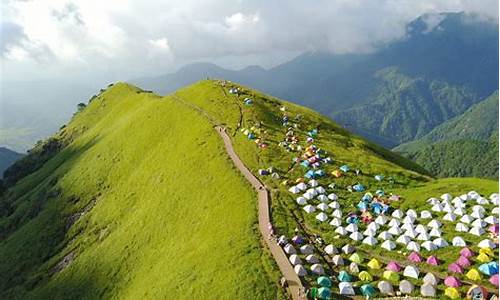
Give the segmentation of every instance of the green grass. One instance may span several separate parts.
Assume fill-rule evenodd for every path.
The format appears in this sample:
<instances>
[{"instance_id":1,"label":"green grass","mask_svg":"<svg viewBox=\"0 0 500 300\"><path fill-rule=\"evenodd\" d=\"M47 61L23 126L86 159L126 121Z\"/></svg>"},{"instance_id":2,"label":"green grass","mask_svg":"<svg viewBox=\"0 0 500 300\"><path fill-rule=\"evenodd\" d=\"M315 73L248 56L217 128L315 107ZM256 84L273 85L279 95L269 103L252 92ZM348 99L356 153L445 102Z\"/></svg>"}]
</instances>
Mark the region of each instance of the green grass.
<instances>
[{"instance_id":1,"label":"green grass","mask_svg":"<svg viewBox=\"0 0 500 300\"><path fill-rule=\"evenodd\" d=\"M59 134L59 138L73 141L39 170L19 182L5 198L16 206L14 213L1 218L2 232L9 236L0 242L0 298L39 299L85 299L106 298L129 299L160 298L193 299L267 299L279 297L277 273L269 255L262 250L257 227L256 194L232 165L224 151L222 142L208 122L194 111L170 99L164 99L118 83L95 100ZM76 253L76 258L67 268L51 276L51 269L68 253ZM68 221L71 216L84 211L87 206L88 211L67 230Z\"/></svg>"}]
</instances>

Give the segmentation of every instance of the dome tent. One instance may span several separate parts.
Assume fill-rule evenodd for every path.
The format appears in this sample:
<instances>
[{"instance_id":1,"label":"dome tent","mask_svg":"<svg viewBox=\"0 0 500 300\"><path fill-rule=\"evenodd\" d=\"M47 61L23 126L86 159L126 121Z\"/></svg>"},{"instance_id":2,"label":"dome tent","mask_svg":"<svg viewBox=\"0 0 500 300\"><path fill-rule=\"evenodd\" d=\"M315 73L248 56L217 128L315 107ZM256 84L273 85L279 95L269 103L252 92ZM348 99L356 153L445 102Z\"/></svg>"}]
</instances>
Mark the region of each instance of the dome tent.
<instances>
[{"instance_id":1,"label":"dome tent","mask_svg":"<svg viewBox=\"0 0 500 300\"><path fill-rule=\"evenodd\" d=\"M349 258L350 261L353 262L357 263L359 264L363 262L363 260L362 256L357 253L353 253Z\"/></svg>"},{"instance_id":2,"label":"dome tent","mask_svg":"<svg viewBox=\"0 0 500 300\"><path fill-rule=\"evenodd\" d=\"M353 262L349 265L349 269L350 273L354 274L358 274L360 272L358 264L354 262Z\"/></svg>"},{"instance_id":3,"label":"dome tent","mask_svg":"<svg viewBox=\"0 0 500 300\"><path fill-rule=\"evenodd\" d=\"M499 266L498 262L494 261L493 262L485 263L479 266L479 268L478 268L480 272L488 276L490 276L495 275L499 273Z\"/></svg>"},{"instance_id":4,"label":"dome tent","mask_svg":"<svg viewBox=\"0 0 500 300\"><path fill-rule=\"evenodd\" d=\"M387 264L386 269L387 270L395 272L400 272L402 268L401 267L397 262L393 261L392 261Z\"/></svg>"},{"instance_id":5,"label":"dome tent","mask_svg":"<svg viewBox=\"0 0 500 300\"><path fill-rule=\"evenodd\" d=\"M474 252L470 249L466 247L465 246L462 250L461 248L460 255L468 258L474 256Z\"/></svg>"},{"instance_id":6,"label":"dome tent","mask_svg":"<svg viewBox=\"0 0 500 300\"><path fill-rule=\"evenodd\" d=\"M373 280L373 276L369 273L367 271L363 271L359 273L358 277L361 281L368 282L374 281Z\"/></svg>"},{"instance_id":7,"label":"dome tent","mask_svg":"<svg viewBox=\"0 0 500 300\"><path fill-rule=\"evenodd\" d=\"M413 293L413 292L415 288L413 284L410 281L406 280L402 280L399 284L399 290L402 294L406 294L407 295Z\"/></svg>"},{"instance_id":8,"label":"dome tent","mask_svg":"<svg viewBox=\"0 0 500 300\"><path fill-rule=\"evenodd\" d=\"M320 285L322 287L330 287L332 286L332 282L329 277L323 276L319 276L316 281L318 285Z\"/></svg>"},{"instance_id":9,"label":"dome tent","mask_svg":"<svg viewBox=\"0 0 500 300\"><path fill-rule=\"evenodd\" d=\"M452 245L456 247L465 247L466 245L466 244L465 240L461 237L457 236L452 239Z\"/></svg>"},{"instance_id":10,"label":"dome tent","mask_svg":"<svg viewBox=\"0 0 500 300\"><path fill-rule=\"evenodd\" d=\"M324 251L329 255L333 255L338 254L338 250L334 245L330 244L328 245L324 248Z\"/></svg>"},{"instance_id":11,"label":"dome tent","mask_svg":"<svg viewBox=\"0 0 500 300\"><path fill-rule=\"evenodd\" d=\"M445 278L444 283L446 286L451 287L457 287L461 286L461 282L456 277L452 276L449 276Z\"/></svg>"},{"instance_id":12,"label":"dome tent","mask_svg":"<svg viewBox=\"0 0 500 300\"><path fill-rule=\"evenodd\" d=\"M284 249L285 253L290 254L295 254L297 253L295 248L290 244L286 244L284 247Z\"/></svg>"},{"instance_id":13,"label":"dome tent","mask_svg":"<svg viewBox=\"0 0 500 300\"><path fill-rule=\"evenodd\" d=\"M419 275L419 271L417 267L409 265L407 266L406 266L403 272L403 276L413 278L418 279Z\"/></svg>"},{"instance_id":14,"label":"dome tent","mask_svg":"<svg viewBox=\"0 0 500 300\"><path fill-rule=\"evenodd\" d=\"M429 284L425 284L421 286L420 291L421 295L425 297L435 297L436 295L436 290L434 286Z\"/></svg>"},{"instance_id":15,"label":"dome tent","mask_svg":"<svg viewBox=\"0 0 500 300\"><path fill-rule=\"evenodd\" d=\"M352 280L352 276L350 275L345 271L340 271L337 277L337 279L341 282L351 282Z\"/></svg>"},{"instance_id":16,"label":"dome tent","mask_svg":"<svg viewBox=\"0 0 500 300\"><path fill-rule=\"evenodd\" d=\"M343 256L337 255L335 255L332 259L333 264L337 266L343 266L345 263L342 257Z\"/></svg>"},{"instance_id":17,"label":"dome tent","mask_svg":"<svg viewBox=\"0 0 500 300\"><path fill-rule=\"evenodd\" d=\"M317 258L315 254L310 254L306 257L306 261L310 264L314 264L319 263L319 259Z\"/></svg>"},{"instance_id":18,"label":"dome tent","mask_svg":"<svg viewBox=\"0 0 500 300\"><path fill-rule=\"evenodd\" d=\"M318 275L323 275L325 273L323 268L322 265L318 264L313 264L310 268L311 272Z\"/></svg>"},{"instance_id":19,"label":"dome tent","mask_svg":"<svg viewBox=\"0 0 500 300\"><path fill-rule=\"evenodd\" d=\"M331 292L329 288L325 287L320 287L318 290L318 291L317 295L319 299L331 299Z\"/></svg>"},{"instance_id":20,"label":"dome tent","mask_svg":"<svg viewBox=\"0 0 500 300\"><path fill-rule=\"evenodd\" d=\"M399 274L393 271L387 270L383 272L382 277L383 278L392 282L399 282L400 278Z\"/></svg>"},{"instance_id":21,"label":"dome tent","mask_svg":"<svg viewBox=\"0 0 500 300\"><path fill-rule=\"evenodd\" d=\"M355 248L355 247L349 244L346 244L346 245L342 247L342 252L345 254L349 254L354 253L356 249Z\"/></svg>"},{"instance_id":22,"label":"dome tent","mask_svg":"<svg viewBox=\"0 0 500 300\"><path fill-rule=\"evenodd\" d=\"M393 241L387 240L385 241L381 244L381 246L382 248L387 250L390 251L395 249L396 248L396 244Z\"/></svg>"},{"instance_id":23,"label":"dome tent","mask_svg":"<svg viewBox=\"0 0 500 300\"><path fill-rule=\"evenodd\" d=\"M459 291L454 287L446 287L444 295L451 299L461 299L461 296Z\"/></svg>"},{"instance_id":24,"label":"dome tent","mask_svg":"<svg viewBox=\"0 0 500 300\"><path fill-rule=\"evenodd\" d=\"M472 268L466 273L466 277L471 280L476 281L478 281L482 279L482 277L478 270L474 268Z\"/></svg>"},{"instance_id":25,"label":"dome tent","mask_svg":"<svg viewBox=\"0 0 500 300\"><path fill-rule=\"evenodd\" d=\"M300 277L307 275L307 271L306 270L303 266L299 264L298 266L297 264L294 268L295 273Z\"/></svg>"},{"instance_id":26,"label":"dome tent","mask_svg":"<svg viewBox=\"0 0 500 300\"><path fill-rule=\"evenodd\" d=\"M340 282L338 286L339 288L339 293L342 295L347 295L354 296L355 294L352 284L349 282Z\"/></svg>"},{"instance_id":27,"label":"dome tent","mask_svg":"<svg viewBox=\"0 0 500 300\"><path fill-rule=\"evenodd\" d=\"M379 281L379 284L378 282L377 286L381 294L386 295L394 295L394 290L392 284L387 281Z\"/></svg>"},{"instance_id":28,"label":"dome tent","mask_svg":"<svg viewBox=\"0 0 500 300\"><path fill-rule=\"evenodd\" d=\"M439 284L439 278L437 277L432 273L427 273L423 278L423 283L426 284L430 285L435 286Z\"/></svg>"},{"instance_id":29,"label":"dome tent","mask_svg":"<svg viewBox=\"0 0 500 300\"><path fill-rule=\"evenodd\" d=\"M360 288L362 294L367 297L373 297L376 293L376 291L372 284L363 284Z\"/></svg>"},{"instance_id":30,"label":"dome tent","mask_svg":"<svg viewBox=\"0 0 500 300\"><path fill-rule=\"evenodd\" d=\"M313 254L314 252L314 247L308 244L304 245L300 247L300 252L303 254L310 255L308 254Z\"/></svg>"},{"instance_id":31,"label":"dome tent","mask_svg":"<svg viewBox=\"0 0 500 300\"><path fill-rule=\"evenodd\" d=\"M300 257L295 254L292 254L289 258L290 263L294 266L300 264L302 264L302 262L300 258Z\"/></svg>"}]
</instances>

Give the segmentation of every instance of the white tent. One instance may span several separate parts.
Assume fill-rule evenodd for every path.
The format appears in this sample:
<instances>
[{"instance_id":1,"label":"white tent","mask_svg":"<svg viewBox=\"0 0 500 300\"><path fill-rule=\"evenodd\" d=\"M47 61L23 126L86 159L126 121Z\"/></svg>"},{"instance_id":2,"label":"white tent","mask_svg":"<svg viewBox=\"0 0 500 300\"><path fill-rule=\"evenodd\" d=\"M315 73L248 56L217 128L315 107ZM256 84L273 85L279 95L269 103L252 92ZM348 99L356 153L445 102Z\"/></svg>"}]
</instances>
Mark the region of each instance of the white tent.
<instances>
[{"instance_id":1,"label":"white tent","mask_svg":"<svg viewBox=\"0 0 500 300\"><path fill-rule=\"evenodd\" d=\"M438 204L433 205L431 209L433 211L438 212L442 212L443 210L443 206L442 208L441 204L438 203Z\"/></svg>"},{"instance_id":2,"label":"white tent","mask_svg":"<svg viewBox=\"0 0 500 300\"><path fill-rule=\"evenodd\" d=\"M342 211L339 209L337 209L333 211L332 216L338 218L342 218Z\"/></svg>"},{"instance_id":3,"label":"white tent","mask_svg":"<svg viewBox=\"0 0 500 300\"><path fill-rule=\"evenodd\" d=\"M407 244L406 248L407 250L412 251L419 252L420 250L420 245L417 243L413 241L411 241Z\"/></svg>"},{"instance_id":4,"label":"white tent","mask_svg":"<svg viewBox=\"0 0 500 300\"><path fill-rule=\"evenodd\" d=\"M436 295L436 288L433 286L429 284L425 284L421 286L420 291L421 295L425 297L430 297L434 298Z\"/></svg>"},{"instance_id":5,"label":"white tent","mask_svg":"<svg viewBox=\"0 0 500 300\"><path fill-rule=\"evenodd\" d=\"M485 230L483 228L479 227L472 227L469 231L469 233L476 236L480 236L484 234L485 232Z\"/></svg>"},{"instance_id":6,"label":"white tent","mask_svg":"<svg viewBox=\"0 0 500 300\"><path fill-rule=\"evenodd\" d=\"M444 239L442 238L437 238L432 241L438 248L441 248L449 246L448 242Z\"/></svg>"},{"instance_id":7,"label":"white tent","mask_svg":"<svg viewBox=\"0 0 500 300\"><path fill-rule=\"evenodd\" d=\"M381 244L381 246L382 248L387 250L390 251L395 249L396 248L396 244L393 241L387 240L385 241Z\"/></svg>"},{"instance_id":8,"label":"white tent","mask_svg":"<svg viewBox=\"0 0 500 300\"><path fill-rule=\"evenodd\" d=\"M321 203L316 206L319 210L324 211L325 211L329 209L328 205L324 203Z\"/></svg>"},{"instance_id":9,"label":"white tent","mask_svg":"<svg viewBox=\"0 0 500 300\"><path fill-rule=\"evenodd\" d=\"M328 220L328 216L323 212L319 213L317 216L316 214L316 219L321 222L324 222Z\"/></svg>"},{"instance_id":10,"label":"white tent","mask_svg":"<svg viewBox=\"0 0 500 300\"><path fill-rule=\"evenodd\" d=\"M434 237L440 237L442 236L442 232L441 229L437 228L433 228L429 233L429 236Z\"/></svg>"},{"instance_id":11,"label":"white tent","mask_svg":"<svg viewBox=\"0 0 500 300\"><path fill-rule=\"evenodd\" d=\"M399 219L403 218L404 214L401 210L397 209L396 210L395 209L391 215L394 219L395 218Z\"/></svg>"},{"instance_id":12,"label":"white tent","mask_svg":"<svg viewBox=\"0 0 500 300\"><path fill-rule=\"evenodd\" d=\"M414 231L415 229L414 225L412 224L407 223L403 224L400 228L403 230L408 231L406 230Z\"/></svg>"},{"instance_id":13,"label":"white tent","mask_svg":"<svg viewBox=\"0 0 500 300\"><path fill-rule=\"evenodd\" d=\"M328 196L329 199L333 201L334 201L338 200L338 196L334 193L330 193Z\"/></svg>"},{"instance_id":14,"label":"white tent","mask_svg":"<svg viewBox=\"0 0 500 300\"><path fill-rule=\"evenodd\" d=\"M403 294L410 294L414 291L415 287L410 281L406 280L402 280L399 284L399 291Z\"/></svg>"},{"instance_id":15,"label":"white tent","mask_svg":"<svg viewBox=\"0 0 500 300\"><path fill-rule=\"evenodd\" d=\"M426 226L422 224L418 224L415 228L415 232L420 233L427 233L427 228Z\"/></svg>"},{"instance_id":16,"label":"white tent","mask_svg":"<svg viewBox=\"0 0 500 300\"><path fill-rule=\"evenodd\" d=\"M362 242L364 244L368 245L373 246L377 244L377 240L372 236L367 236L369 237L364 238Z\"/></svg>"},{"instance_id":17,"label":"white tent","mask_svg":"<svg viewBox=\"0 0 500 300\"><path fill-rule=\"evenodd\" d=\"M401 222L397 219L391 219L388 224L389 227L399 227L401 224Z\"/></svg>"},{"instance_id":18,"label":"white tent","mask_svg":"<svg viewBox=\"0 0 500 300\"><path fill-rule=\"evenodd\" d=\"M403 235L407 236L413 239L413 237L414 239L417 235L416 231L412 228L413 229L409 229L404 232Z\"/></svg>"},{"instance_id":19,"label":"white tent","mask_svg":"<svg viewBox=\"0 0 500 300\"><path fill-rule=\"evenodd\" d=\"M479 218L480 219L484 217L484 212L479 210L476 210L471 213L471 217L475 218Z\"/></svg>"},{"instance_id":20,"label":"white tent","mask_svg":"<svg viewBox=\"0 0 500 300\"><path fill-rule=\"evenodd\" d=\"M407 216L410 216L414 218L415 220L418 216L418 215L416 211L412 209L409 209L406 213Z\"/></svg>"},{"instance_id":21,"label":"white tent","mask_svg":"<svg viewBox=\"0 0 500 300\"><path fill-rule=\"evenodd\" d=\"M474 212L477 211L483 213L487 212L486 211L486 209L481 205L475 205L472 207L472 211Z\"/></svg>"},{"instance_id":22,"label":"white tent","mask_svg":"<svg viewBox=\"0 0 500 300\"><path fill-rule=\"evenodd\" d=\"M310 200L314 199L314 195L311 193L307 192L303 194L303 196L306 200Z\"/></svg>"},{"instance_id":23,"label":"white tent","mask_svg":"<svg viewBox=\"0 0 500 300\"><path fill-rule=\"evenodd\" d=\"M346 245L342 247L342 252L345 254L349 254L354 253L356 249L355 248L355 247L349 244L346 244Z\"/></svg>"},{"instance_id":24,"label":"white tent","mask_svg":"<svg viewBox=\"0 0 500 300\"><path fill-rule=\"evenodd\" d=\"M288 254L295 254L297 253L295 248L290 244L286 244L284 247L284 251Z\"/></svg>"},{"instance_id":25,"label":"white tent","mask_svg":"<svg viewBox=\"0 0 500 300\"><path fill-rule=\"evenodd\" d=\"M307 185L305 183L301 182L295 186L301 191L303 191L307 189Z\"/></svg>"},{"instance_id":26,"label":"white tent","mask_svg":"<svg viewBox=\"0 0 500 300\"><path fill-rule=\"evenodd\" d=\"M286 244L288 243L288 239L285 237L287 236L281 235L278 240L278 244L283 245L281 244Z\"/></svg>"},{"instance_id":27,"label":"white tent","mask_svg":"<svg viewBox=\"0 0 500 300\"><path fill-rule=\"evenodd\" d=\"M403 220L403 223L406 224L414 224L414 223L416 219L415 217L407 215Z\"/></svg>"},{"instance_id":28,"label":"white tent","mask_svg":"<svg viewBox=\"0 0 500 300\"><path fill-rule=\"evenodd\" d=\"M345 263L341 255L335 255L332 259L332 263L337 266L343 266Z\"/></svg>"},{"instance_id":29,"label":"white tent","mask_svg":"<svg viewBox=\"0 0 500 300\"><path fill-rule=\"evenodd\" d=\"M329 199L324 194L320 194L317 198L318 200L324 203L328 203L329 201Z\"/></svg>"},{"instance_id":30,"label":"white tent","mask_svg":"<svg viewBox=\"0 0 500 300\"><path fill-rule=\"evenodd\" d=\"M300 193L301 190L296 186L292 186L289 190L289 192L294 193L292 194L296 194Z\"/></svg>"},{"instance_id":31,"label":"white tent","mask_svg":"<svg viewBox=\"0 0 500 300\"><path fill-rule=\"evenodd\" d=\"M376 231L380 228L380 225L375 222L372 222L368 224L367 229L370 229Z\"/></svg>"},{"instance_id":32,"label":"white tent","mask_svg":"<svg viewBox=\"0 0 500 300\"><path fill-rule=\"evenodd\" d=\"M467 194L463 194L459 196L460 199L464 201L467 201L471 199L471 197Z\"/></svg>"},{"instance_id":33,"label":"white tent","mask_svg":"<svg viewBox=\"0 0 500 300\"><path fill-rule=\"evenodd\" d=\"M469 231L469 227L466 225L462 223L457 223L455 227L455 231L460 232L467 232Z\"/></svg>"},{"instance_id":34,"label":"white tent","mask_svg":"<svg viewBox=\"0 0 500 300\"><path fill-rule=\"evenodd\" d=\"M430 198L427 200L427 204L428 203L431 205L435 205L440 203L439 199L435 198Z\"/></svg>"},{"instance_id":35,"label":"white tent","mask_svg":"<svg viewBox=\"0 0 500 300\"><path fill-rule=\"evenodd\" d=\"M361 271L359 271L359 267L357 263L353 262L351 262L349 266L349 272L352 274L357 274Z\"/></svg>"},{"instance_id":36,"label":"white tent","mask_svg":"<svg viewBox=\"0 0 500 300\"><path fill-rule=\"evenodd\" d=\"M387 231L383 231L378 235L378 239L379 238L385 241L386 240L390 240L394 237Z\"/></svg>"},{"instance_id":37,"label":"white tent","mask_svg":"<svg viewBox=\"0 0 500 300\"><path fill-rule=\"evenodd\" d=\"M314 250L314 247L311 245L308 244L304 245L300 247L300 251L301 253L306 255L313 254Z\"/></svg>"},{"instance_id":38,"label":"white tent","mask_svg":"<svg viewBox=\"0 0 500 300\"><path fill-rule=\"evenodd\" d=\"M460 207L456 208L453 212L455 215L462 216L465 214L466 214L466 210L464 208Z\"/></svg>"},{"instance_id":39,"label":"white tent","mask_svg":"<svg viewBox=\"0 0 500 300\"><path fill-rule=\"evenodd\" d=\"M314 188L311 188L307 189L306 193L309 193L313 195L313 196L317 196L318 194L317 190Z\"/></svg>"},{"instance_id":40,"label":"white tent","mask_svg":"<svg viewBox=\"0 0 500 300\"><path fill-rule=\"evenodd\" d=\"M441 196L440 198L446 201L451 201L453 197L452 196L451 194L447 193L442 195Z\"/></svg>"},{"instance_id":41,"label":"white tent","mask_svg":"<svg viewBox=\"0 0 500 300\"><path fill-rule=\"evenodd\" d=\"M427 285L436 286L439 284L439 278L437 277L432 273L427 273L423 278L422 280L424 285L427 284Z\"/></svg>"},{"instance_id":42,"label":"white tent","mask_svg":"<svg viewBox=\"0 0 500 300\"><path fill-rule=\"evenodd\" d=\"M305 205L307 206L303 206L305 207L303 208L305 212L310 213L314 212L316 210L314 206L310 205Z\"/></svg>"},{"instance_id":43,"label":"white tent","mask_svg":"<svg viewBox=\"0 0 500 300\"><path fill-rule=\"evenodd\" d=\"M435 219L431 220L427 225L428 227L433 228L438 228L442 226L442 224L438 221Z\"/></svg>"},{"instance_id":44,"label":"white tent","mask_svg":"<svg viewBox=\"0 0 500 300\"><path fill-rule=\"evenodd\" d=\"M400 235L396 240L396 242L401 244L406 245L411 241L411 238L405 235Z\"/></svg>"},{"instance_id":45,"label":"white tent","mask_svg":"<svg viewBox=\"0 0 500 300\"><path fill-rule=\"evenodd\" d=\"M452 239L452 245L458 247L465 247L466 245L466 243L462 237L457 236Z\"/></svg>"},{"instance_id":46,"label":"white tent","mask_svg":"<svg viewBox=\"0 0 500 300\"><path fill-rule=\"evenodd\" d=\"M336 201L334 201L330 203L329 204L328 206L333 209L338 209L340 208L340 204Z\"/></svg>"},{"instance_id":47,"label":"white tent","mask_svg":"<svg viewBox=\"0 0 500 300\"><path fill-rule=\"evenodd\" d=\"M329 223L331 225L336 227L341 226L342 222L341 219L337 218L333 218Z\"/></svg>"},{"instance_id":48,"label":"white tent","mask_svg":"<svg viewBox=\"0 0 500 300\"><path fill-rule=\"evenodd\" d=\"M319 263L319 259L313 254L309 254L311 255L307 255L306 260L309 264L315 264Z\"/></svg>"},{"instance_id":49,"label":"white tent","mask_svg":"<svg viewBox=\"0 0 500 300\"><path fill-rule=\"evenodd\" d=\"M479 195L476 191L471 191L467 193L470 198L468 199L474 199L480 196Z\"/></svg>"},{"instance_id":50,"label":"white tent","mask_svg":"<svg viewBox=\"0 0 500 300\"><path fill-rule=\"evenodd\" d=\"M377 285L378 288L381 294L386 295L394 295L394 292L392 284L387 281L380 281Z\"/></svg>"},{"instance_id":51,"label":"white tent","mask_svg":"<svg viewBox=\"0 0 500 300\"><path fill-rule=\"evenodd\" d=\"M435 244L430 241L426 241L421 244L421 247L427 250L428 251L432 251L438 249L438 248Z\"/></svg>"},{"instance_id":52,"label":"white tent","mask_svg":"<svg viewBox=\"0 0 500 300\"><path fill-rule=\"evenodd\" d=\"M308 183L310 187L317 187L319 184L317 180L313 179L308 182Z\"/></svg>"},{"instance_id":53,"label":"white tent","mask_svg":"<svg viewBox=\"0 0 500 300\"><path fill-rule=\"evenodd\" d=\"M494 217L496 216L491 216L491 215L487 217L483 220L487 223L490 224L494 225L492 224L497 224L498 222L498 218Z\"/></svg>"},{"instance_id":54,"label":"white tent","mask_svg":"<svg viewBox=\"0 0 500 300\"><path fill-rule=\"evenodd\" d=\"M388 219L388 217L384 215L381 215L377 216L377 217L374 222L379 225L385 225L387 223Z\"/></svg>"},{"instance_id":55,"label":"white tent","mask_svg":"<svg viewBox=\"0 0 500 300\"><path fill-rule=\"evenodd\" d=\"M396 226L392 227L390 227L388 231L391 234L395 236L400 235L402 232L401 228L400 228Z\"/></svg>"},{"instance_id":56,"label":"white tent","mask_svg":"<svg viewBox=\"0 0 500 300\"><path fill-rule=\"evenodd\" d=\"M355 293L352 284L349 282L340 282L339 285L339 293L342 295L351 295L351 296L355 295Z\"/></svg>"},{"instance_id":57,"label":"white tent","mask_svg":"<svg viewBox=\"0 0 500 300\"><path fill-rule=\"evenodd\" d=\"M302 197L298 197L296 200L297 204L302 205L306 205L307 203L307 201L304 197L300 196Z\"/></svg>"},{"instance_id":58,"label":"white tent","mask_svg":"<svg viewBox=\"0 0 500 300\"><path fill-rule=\"evenodd\" d=\"M411 265L407 265L409 266L406 266L403 272L403 276L413 278L418 279L419 275L419 271L417 267Z\"/></svg>"},{"instance_id":59,"label":"white tent","mask_svg":"<svg viewBox=\"0 0 500 300\"><path fill-rule=\"evenodd\" d=\"M496 249L498 247L494 242L489 239L484 239L478 243L478 247L481 248L487 248Z\"/></svg>"},{"instance_id":60,"label":"white tent","mask_svg":"<svg viewBox=\"0 0 500 300\"><path fill-rule=\"evenodd\" d=\"M349 232L357 232L358 230L358 226L356 224L352 223L350 225L349 223L346 227L346 230Z\"/></svg>"},{"instance_id":61,"label":"white tent","mask_svg":"<svg viewBox=\"0 0 500 300\"><path fill-rule=\"evenodd\" d=\"M310 268L313 273L318 275L322 275L324 274L324 270L322 266L323 265L317 264L313 264Z\"/></svg>"},{"instance_id":62,"label":"white tent","mask_svg":"<svg viewBox=\"0 0 500 300\"><path fill-rule=\"evenodd\" d=\"M349 235L349 237L353 240L355 241L359 241L363 240L363 235L359 232L354 232Z\"/></svg>"},{"instance_id":63,"label":"white tent","mask_svg":"<svg viewBox=\"0 0 500 300\"><path fill-rule=\"evenodd\" d=\"M497 206L493 208L491 212L492 214L499 215L500 211L500 208Z\"/></svg>"},{"instance_id":64,"label":"white tent","mask_svg":"<svg viewBox=\"0 0 500 300\"><path fill-rule=\"evenodd\" d=\"M443 206L443 212L447 212L448 213L453 212L453 211L455 208L449 204L447 204Z\"/></svg>"},{"instance_id":65,"label":"white tent","mask_svg":"<svg viewBox=\"0 0 500 300\"><path fill-rule=\"evenodd\" d=\"M348 234L347 230L344 227L340 226L337 229L336 227L335 233L339 233L337 234L344 236Z\"/></svg>"},{"instance_id":66,"label":"white tent","mask_svg":"<svg viewBox=\"0 0 500 300\"><path fill-rule=\"evenodd\" d=\"M443 216L443 220L445 221L449 221L452 222L456 220L457 218L455 214L453 213L447 213L447 214Z\"/></svg>"},{"instance_id":67,"label":"white tent","mask_svg":"<svg viewBox=\"0 0 500 300\"><path fill-rule=\"evenodd\" d=\"M490 204L489 203L489 202L486 198L480 197L482 198L479 198L476 200L477 204L484 205Z\"/></svg>"},{"instance_id":68,"label":"white tent","mask_svg":"<svg viewBox=\"0 0 500 300\"><path fill-rule=\"evenodd\" d=\"M305 268L301 265L296 265L294 268L295 273L300 277L302 277L308 274L307 273L307 272Z\"/></svg>"},{"instance_id":69,"label":"white tent","mask_svg":"<svg viewBox=\"0 0 500 300\"><path fill-rule=\"evenodd\" d=\"M326 190L321 186L319 186L315 188L315 192L316 191L318 195L325 194L326 192Z\"/></svg>"},{"instance_id":70,"label":"white tent","mask_svg":"<svg viewBox=\"0 0 500 300\"><path fill-rule=\"evenodd\" d=\"M329 255L331 255L338 254L338 250L334 245L330 244L328 245L324 248L324 251Z\"/></svg>"},{"instance_id":71,"label":"white tent","mask_svg":"<svg viewBox=\"0 0 500 300\"><path fill-rule=\"evenodd\" d=\"M367 228L363 233L364 236L368 236L372 237L376 236L377 231L373 229L369 228Z\"/></svg>"},{"instance_id":72,"label":"white tent","mask_svg":"<svg viewBox=\"0 0 500 300\"><path fill-rule=\"evenodd\" d=\"M472 226L477 227L483 228L487 226L489 224L487 223L481 219L477 219L475 220L471 223Z\"/></svg>"},{"instance_id":73,"label":"white tent","mask_svg":"<svg viewBox=\"0 0 500 300\"><path fill-rule=\"evenodd\" d=\"M290 263L295 266L296 265L301 264L302 262L299 256L295 254L292 254L289 258Z\"/></svg>"},{"instance_id":74,"label":"white tent","mask_svg":"<svg viewBox=\"0 0 500 300\"><path fill-rule=\"evenodd\" d=\"M428 219L432 218L432 216L431 212L427 211L428 210L424 210L420 212L420 218L423 219Z\"/></svg>"},{"instance_id":75,"label":"white tent","mask_svg":"<svg viewBox=\"0 0 500 300\"><path fill-rule=\"evenodd\" d=\"M422 241L428 241L430 239L430 235L426 232L422 232L424 233L420 233L416 238L417 240Z\"/></svg>"}]
</instances>

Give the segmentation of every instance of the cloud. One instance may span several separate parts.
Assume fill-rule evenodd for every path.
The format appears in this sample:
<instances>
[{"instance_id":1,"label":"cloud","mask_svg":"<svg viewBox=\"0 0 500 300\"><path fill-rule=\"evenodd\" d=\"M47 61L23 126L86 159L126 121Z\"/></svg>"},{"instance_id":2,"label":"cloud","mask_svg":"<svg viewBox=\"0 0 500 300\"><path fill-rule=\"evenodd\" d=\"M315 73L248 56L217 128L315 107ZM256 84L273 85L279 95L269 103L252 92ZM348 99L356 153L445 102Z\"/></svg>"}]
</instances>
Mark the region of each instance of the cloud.
<instances>
[{"instance_id":1,"label":"cloud","mask_svg":"<svg viewBox=\"0 0 500 300\"><path fill-rule=\"evenodd\" d=\"M4 72L11 75L28 73L32 76L61 76L68 73L108 74L110 78L118 74L128 74L127 78L164 72L193 61L211 61L236 67L252 64L274 65L304 51L326 51L336 53L369 52L374 50L379 45L405 35L405 27L408 22L423 14L429 13L466 11L479 14L487 18L498 20L498 2L494 0L372 0L316 0L313 5L308 1L277 0L273 1L255 0L224 1L220 0L176 0L159 2L151 0L82 0L78 1L60 0L17 1L4 0L1 5L3 19L1 49ZM426 21L430 28L440 22L430 17ZM22 60L23 64L13 63Z\"/></svg>"}]
</instances>

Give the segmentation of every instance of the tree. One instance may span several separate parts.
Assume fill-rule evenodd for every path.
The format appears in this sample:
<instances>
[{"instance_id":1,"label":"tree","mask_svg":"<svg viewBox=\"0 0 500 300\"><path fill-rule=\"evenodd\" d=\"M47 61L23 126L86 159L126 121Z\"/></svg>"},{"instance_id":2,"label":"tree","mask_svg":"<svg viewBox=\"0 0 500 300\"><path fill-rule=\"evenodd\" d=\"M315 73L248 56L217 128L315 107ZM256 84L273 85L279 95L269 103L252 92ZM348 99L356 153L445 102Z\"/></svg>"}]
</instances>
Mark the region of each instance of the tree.
<instances>
[{"instance_id":1,"label":"tree","mask_svg":"<svg viewBox=\"0 0 500 300\"><path fill-rule=\"evenodd\" d=\"M84 103L79 103L77 106L78 112L80 112L84 109L86 108L86 104Z\"/></svg>"}]
</instances>

